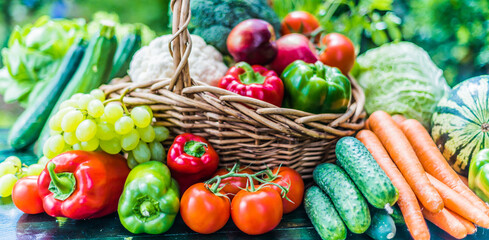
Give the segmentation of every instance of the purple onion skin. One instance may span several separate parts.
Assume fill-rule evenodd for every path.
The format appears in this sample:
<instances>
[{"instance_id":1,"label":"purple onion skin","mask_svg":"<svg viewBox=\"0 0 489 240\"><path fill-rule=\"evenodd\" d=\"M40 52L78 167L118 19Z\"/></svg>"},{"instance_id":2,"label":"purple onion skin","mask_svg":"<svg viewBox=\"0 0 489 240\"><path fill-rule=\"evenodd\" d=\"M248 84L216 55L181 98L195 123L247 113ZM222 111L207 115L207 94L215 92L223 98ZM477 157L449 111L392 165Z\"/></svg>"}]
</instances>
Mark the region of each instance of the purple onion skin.
<instances>
[{"instance_id":1,"label":"purple onion skin","mask_svg":"<svg viewBox=\"0 0 489 240\"><path fill-rule=\"evenodd\" d=\"M273 26L264 20L256 19L248 19L235 26L229 35L227 41L228 52L233 56L235 62L239 62L244 61L252 65L266 65L274 60L278 52Z\"/></svg>"}]
</instances>

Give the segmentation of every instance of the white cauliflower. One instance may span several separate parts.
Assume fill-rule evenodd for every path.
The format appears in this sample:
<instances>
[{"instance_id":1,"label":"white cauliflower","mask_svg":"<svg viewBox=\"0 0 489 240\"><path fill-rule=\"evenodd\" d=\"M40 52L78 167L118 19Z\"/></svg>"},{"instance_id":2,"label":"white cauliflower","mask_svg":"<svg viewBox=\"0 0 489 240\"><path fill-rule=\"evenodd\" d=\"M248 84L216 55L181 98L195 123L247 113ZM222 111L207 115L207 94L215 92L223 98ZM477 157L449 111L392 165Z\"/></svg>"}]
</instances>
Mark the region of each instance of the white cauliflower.
<instances>
[{"instance_id":1,"label":"white cauliflower","mask_svg":"<svg viewBox=\"0 0 489 240\"><path fill-rule=\"evenodd\" d=\"M164 35L155 39L147 46L143 47L135 53L129 67L128 73L133 82L140 82L164 78L169 78L173 76L175 69L171 55L168 48L168 44L172 35ZM189 58L189 69L191 77L196 80L206 83L213 86L217 86L221 77L225 75L227 68L222 59L222 55L211 45L207 45L201 37L195 35L191 35L192 43L192 49Z\"/></svg>"}]
</instances>

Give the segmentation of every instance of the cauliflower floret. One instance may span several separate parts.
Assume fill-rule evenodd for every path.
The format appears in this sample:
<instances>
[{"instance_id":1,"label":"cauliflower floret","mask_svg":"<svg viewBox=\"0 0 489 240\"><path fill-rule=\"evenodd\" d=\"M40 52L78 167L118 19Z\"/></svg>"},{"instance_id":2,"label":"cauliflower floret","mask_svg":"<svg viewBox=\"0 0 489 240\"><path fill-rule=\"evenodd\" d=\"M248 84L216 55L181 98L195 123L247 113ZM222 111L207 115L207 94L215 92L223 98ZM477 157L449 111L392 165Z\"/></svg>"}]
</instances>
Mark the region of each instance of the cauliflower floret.
<instances>
[{"instance_id":1,"label":"cauliflower floret","mask_svg":"<svg viewBox=\"0 0 489 240\"><path fill-rule=\"evenodd\" d=\"M169 78L173 75L175 68L173 61L168 48L168 44L172 35L163 35L153 40L149 45L142 48L136 52L132 59L128 73L133 82L140 82L164 78ZM228 68L223 62L221 54L211 45L207 45L203 39L196 35L191 35L192 42L193 46L189 58L189 69L191 77L196 80L206 83L213 86L217 86L220 79L226 72Z\"/></svg>"}]
</instances>

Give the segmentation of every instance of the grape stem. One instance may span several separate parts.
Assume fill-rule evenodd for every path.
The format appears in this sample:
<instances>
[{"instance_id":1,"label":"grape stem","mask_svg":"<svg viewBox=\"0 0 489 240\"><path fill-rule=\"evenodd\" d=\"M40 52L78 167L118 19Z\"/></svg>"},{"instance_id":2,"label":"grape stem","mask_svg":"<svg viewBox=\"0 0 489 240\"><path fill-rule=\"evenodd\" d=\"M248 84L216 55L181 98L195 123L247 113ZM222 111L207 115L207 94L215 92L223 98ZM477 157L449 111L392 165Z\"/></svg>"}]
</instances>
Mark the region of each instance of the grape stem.
<instances>
[{"instance_id":1,"label":"grape stem","mask_svg":"<svg viewBox=\"0 0 489 240\"><path fill-rule=\"evenodd\" d=\"M130 113L127 108L123 100L123 99L127 93L129 93L131 89L126 87L122 93L119 98L114 98L106 100L102 103L105 105L108 103L113 102L120 102L126 115L129 115Z\"/></svg>"}]
</instances>

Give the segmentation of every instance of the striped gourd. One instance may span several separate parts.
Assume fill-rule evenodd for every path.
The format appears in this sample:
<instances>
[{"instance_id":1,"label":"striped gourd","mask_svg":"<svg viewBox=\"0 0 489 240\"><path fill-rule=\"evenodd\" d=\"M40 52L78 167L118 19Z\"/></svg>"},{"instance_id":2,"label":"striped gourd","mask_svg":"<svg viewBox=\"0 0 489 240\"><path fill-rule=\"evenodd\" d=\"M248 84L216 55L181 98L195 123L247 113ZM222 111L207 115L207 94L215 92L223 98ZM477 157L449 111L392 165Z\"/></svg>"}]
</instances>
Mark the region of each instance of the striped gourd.
<instances>
[{"instance_id":1,"label":"striped gourd","mask_svg":"<svg viewBox=\"0 0 489 240\"><path fill-rule=\"evenodd\" d=\"M432 127L431 134L438 147L454 170L463 175L467 176L470 161L481 149L489 147L489 75L485 75L469 79L455 86L451 92L439 102L432 117Z\"/></svg>"}]
</instances>

